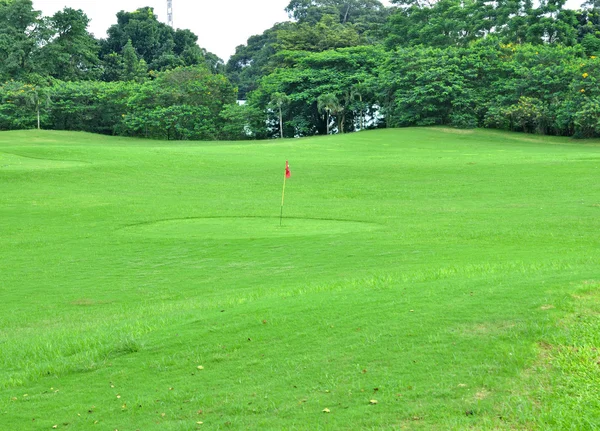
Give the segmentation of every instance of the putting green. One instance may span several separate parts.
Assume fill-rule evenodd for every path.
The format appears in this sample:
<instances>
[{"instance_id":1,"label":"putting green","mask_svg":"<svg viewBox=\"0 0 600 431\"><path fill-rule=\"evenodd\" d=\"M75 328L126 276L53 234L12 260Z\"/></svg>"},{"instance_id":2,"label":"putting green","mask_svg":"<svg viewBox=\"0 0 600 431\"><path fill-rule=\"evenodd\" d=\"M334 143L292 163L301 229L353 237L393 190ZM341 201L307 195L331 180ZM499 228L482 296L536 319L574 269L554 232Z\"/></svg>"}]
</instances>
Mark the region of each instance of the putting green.
<instances>
[{"instance_id":1,"label":"putting green","mask_svg":"<svg viewBox=\"0 0 600 431\"><path fill-rule=\"evenodd\" d=\"M215 217L213 218L191 218L163 220L128 226L121 230L123 233L153 238L184 238L188 239L217 238L233 239L238 238L266 238L284 236L295 236L335 234L375 230L378 226L377 224L358 221L299 218L284 218L281 227L279 218L275 217Z\"/></svg>"},{"instance_id":2,"label":"putting green","mask_svg":"<svg viewBox=\"0 0 600 431\"><path fill-rule=\"evenodd\" d=\"M60 169L77 167L86 165L88 163L77 161L55 160L16 155L16 154L0 152L0 170L31 170Z\"/></svg>"}]
</instances>

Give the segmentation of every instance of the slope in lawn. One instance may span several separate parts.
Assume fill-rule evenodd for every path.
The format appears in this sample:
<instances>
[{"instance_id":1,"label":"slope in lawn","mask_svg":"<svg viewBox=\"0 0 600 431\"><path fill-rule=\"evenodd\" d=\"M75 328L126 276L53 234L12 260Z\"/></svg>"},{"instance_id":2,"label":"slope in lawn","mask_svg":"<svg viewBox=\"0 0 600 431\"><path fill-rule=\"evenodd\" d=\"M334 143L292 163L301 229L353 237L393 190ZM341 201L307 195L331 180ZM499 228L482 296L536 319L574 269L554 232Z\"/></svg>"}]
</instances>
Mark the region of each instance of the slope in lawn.
<instances>
[{"instance_id":1,"label":"slope in lawn","mask_svg":"<svg viewBox=\"0 0 600 431\"><path fill-rule=\"evenodd\" d=\"M560 340L559 319L573 311L572 295L599 275L600 148L597 144L484 131L460 133L442 129L405 129L306 139L243 143L179 143L132 140L62 132L13 132L0 134L0 236L4 245L0 250L0 422L8 429L92 429L94 424L105 429L394 429L531 428L551 423L552 417L540 417L532 385L546 385L523 377L535 371L545 340ZM287 182L283 223L279 222L284 162L289 159L293 175ZM557 417L565 411L546 409Z\"/></svg>"}]
</instances>

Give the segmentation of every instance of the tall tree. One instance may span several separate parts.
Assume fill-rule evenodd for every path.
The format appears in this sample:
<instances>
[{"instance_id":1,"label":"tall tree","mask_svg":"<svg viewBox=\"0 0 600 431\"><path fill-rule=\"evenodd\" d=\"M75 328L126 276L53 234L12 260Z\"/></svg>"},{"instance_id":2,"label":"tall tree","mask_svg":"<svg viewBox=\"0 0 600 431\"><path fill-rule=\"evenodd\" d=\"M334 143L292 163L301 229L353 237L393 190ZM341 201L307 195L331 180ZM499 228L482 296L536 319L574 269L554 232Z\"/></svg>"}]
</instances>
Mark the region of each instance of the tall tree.
<instances>
[{"instance_id":1,"label":"tall tree","mask_svg":"<svg viewBox=\"0 0 600 431\"><path fill-rule=\"evenodd\" d=\"M319 111L317 99L324 94L333 94L337 99L342 109L337 112L338 131L351 131L360 126L360 117L369 115L373 118L378 109L370 83L377 75L378 69L386 57L383 47L359 46L315 53L290 53L284 57L283 65L292 65L285 67L280 67L262 79L259 88L251 94L250 102L253 106L268 110L269 102L275 93L283 93L289 95L289 102L285 108L287 120L284 125L285 134L295 136L303 136L327 133L327 123ZM362 85L360 97L353 93L353 86ZM272 114L272 125L275 126L275 118ZM275 135L275 127L272 127L272 134Z\"/></svg>"},{"instance_id":2,"label":"tall tree","mask_svg":"<svg viewBox=\"0 0 600 431\"><path fill-rule=\"evenodd\" d=\"M337 98L334 94L328 93L320 96L317 100L317 108L320 113L326 113L326 126L327 124L326 134L329 135L330 131L330 119L331 115L335 115L341 110L341 106Z\"/></svg>"},{"instance_id":3,"label":"tall tree","mask_svg":"<svg viewBox=\"0 0 600 431\"><path fill-rule=\"evenodd\" d=\"M376 30L375 29L379 26L385 23L389 11L379 0L291 0L285 9L289 17L300 23L306 23L314 25L321 21L323 17L328 15L333 17L336 22L340 24L355 24L360 33Z\"/></svg>"},{"instance_id":4,"label":"tall tree","mask_svg":"<svg viewBox=\"0 0 600 431\"><path fill-rule=\"evenodd\" d=\"M101 72L97 66L99 62L98 56L99 46L94 37L88 32L87 28L90 20L82 11L69 8L65 8L55 14L47 20L49 31L51 35L50 40L41 50L45 72L58 79L70 81L75 80L89 80L98 78Z\"/></svg>"},{"instance_id":5,"label":"tall tree","mask_svg":"<svg viewBox=\"0 0 600 431\"><path fill-rule=\"evenodd\" d=\"M141 82L145 80L147 71L147 65L143 58L139 59L131 42L131 40L129 40L123 49L122 56L123 57L122 68L120 79L124 81L132 81Z\"/></svg>"},{"instance_id":6,"label":"tall tree","mask_svg":"<svg viewBox=\"0 0 600 431\"><path fill-rule=\"evenodd\" d=\"M289 102L289 98L283 93L276 92L271 97L271 104L278 109L279 119L279 123L280 137L282 138L284 137L283 130L283 123L282 108L285 104Z\"/></svg>"},{"instance_id":7,"label":"tall tree","mask_svg":"<svg viewBox=\"0 0 600 431\"><path fill-rule=\"evenodd\" d=\"M188 30L174 30L169 26L159 21L152 7L145 7L132 12L120 11L117 15L117 24L112 25L107 31L108 37L101 41L101 55L104 59L112 53L120 53L130 39L136 52L146 63L150 70L162 71L182 66L191 66L203 64L208 60L211 70L215 70L222 61L212 54L202 50L197 44L197 36Z\"/></svg>"},{"instance_id":8,"label":"tall tree","mask_svg":"<svg viewBox=\"0 0 600 431\"><path fill-rule=\"evenodd\" d=\"M42 118L46 120L46 112L50 102L49 93L49 88L12 80L0 85L0 119L0 130L5 129L41 128Z\"/></svg>"},{"instance_id":9,"label":"tall tree","mask_svg":"<svg viewBox=\"0 0 600 431\"><path fill-rule=\"evenodd\" d=\"M331 49L348 47L360 45L362 42L360 36L352 24L343 25L336 22L332 16L326 15L315 25L307 23L298 23L287 29L282 30L277 33L278 42L277 47L281 50L300 51L319 52Z\"/></svg>"},{"instance_id":10,"label":"tall tree","mask_svg":"<svg viewBox=\"0 0 600 431\"><path fill-rule=\"evenodd\" d=\"M485 0L443 0L435 1L413 0L392 0L398 7L388 21L386 27L387 33L386 43L389 48L423 45L437 47L446 47L467 46L475 40L490 36L496 37L505 43L558 43L570 46L576 43L577 18L575 12L564 9L565 0L541 0L534 5L533 0L497 0L492 2Z\"/></svg>"},{"instance_id":11,"label":"tall tree","mask_svg":"<svg viewBox=\"0 0 600 431\"><path fill-rule=\"evenodd\" d=\"M27 78L29 74L41 71L38 55L40 46L48 35L46 27L40 16L40 12L33 10L32 0L0 0L0 80L15 79L15 80Z\"/></svg>"},{"instance_id":12,"label":"tall tree","mask_svg":"<svg viewBox=\"0 0 600 431\"><path fill-rule=\"evenodd\" d=\"M139 92L128 99L128 114L123 118L128 133L135 136L172 139L216 139L220 134L221 112L225 105L235 104L235 90L223 75L215 75L204 66L178 68L160 73L154 80L147 81L141 86Z\"/></svg>"},{"instance_id":13,"label":"tall tree","mask_svg":"<svg viewBox=\"0 0 600 431\"><path fill-rule=\"evenodd\" d=\"M275 24L272 28L265 30L261 35L254 35L249 38L246 45L241 45L236 48L235 54L231 56L225 67L225 73L234 85L238 86L239 98L245 100L250 92L258 87L260 79L270 73L279 65L275 58L278 51L278 36L279 32L292 28L293 24L289 22Z\"/></svg>"}]
</instances>

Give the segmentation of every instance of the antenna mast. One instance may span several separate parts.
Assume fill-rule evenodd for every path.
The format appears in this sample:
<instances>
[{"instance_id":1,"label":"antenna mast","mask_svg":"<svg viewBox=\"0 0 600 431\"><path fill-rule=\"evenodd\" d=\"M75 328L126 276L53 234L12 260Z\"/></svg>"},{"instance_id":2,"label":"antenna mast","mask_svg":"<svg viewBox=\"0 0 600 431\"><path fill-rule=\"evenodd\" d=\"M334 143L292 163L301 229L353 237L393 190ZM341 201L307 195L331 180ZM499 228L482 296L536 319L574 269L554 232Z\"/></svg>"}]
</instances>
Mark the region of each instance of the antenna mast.
<instances>
[{"instance_id":1,"label":"antenna mast","mask_svg":"<svg viewBox=\"0 0 600 431\"><path fill-rule=\"evenodd\" d=\"M173 27L173 13L172 0L167 0L167 24L171 27Z\"/></svg>"}]
</instances>

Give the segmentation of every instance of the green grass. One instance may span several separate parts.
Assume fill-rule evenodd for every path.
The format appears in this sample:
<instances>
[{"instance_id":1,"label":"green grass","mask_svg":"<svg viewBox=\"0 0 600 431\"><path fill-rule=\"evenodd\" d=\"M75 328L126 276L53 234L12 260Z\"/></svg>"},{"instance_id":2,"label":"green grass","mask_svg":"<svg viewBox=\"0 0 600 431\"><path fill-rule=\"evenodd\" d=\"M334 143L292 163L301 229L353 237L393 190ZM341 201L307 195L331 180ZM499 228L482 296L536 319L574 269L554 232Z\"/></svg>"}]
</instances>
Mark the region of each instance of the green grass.
<instances>
[{"instance_id":1,"label":"green grass","mask_svg":"<svg viewBox=\"0 0 600 431\"><path fill-rule=\"evenodd\" d=\"M484 131L460 132L443 129L408 129L377 131L311 139L240 143L177 143L123 139L64 132L3 132L0 140L0 428L8 430L122 430L271 429L275 430L526 429L598 429L600 406L600 294L600 144L593 142ZM293 176L287 183L283 226L278 226L284 161L289 159Z\"/></svg>"}]
</instances>

